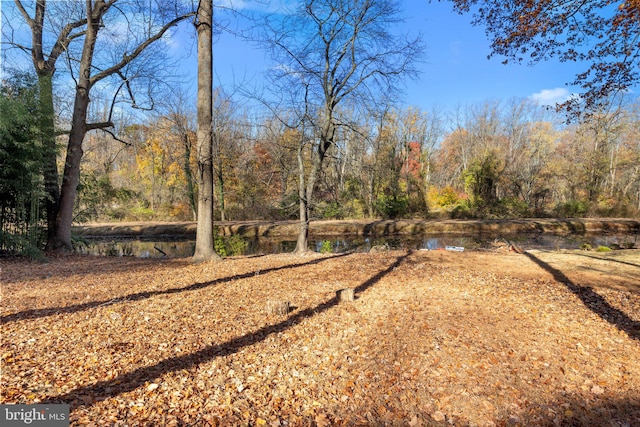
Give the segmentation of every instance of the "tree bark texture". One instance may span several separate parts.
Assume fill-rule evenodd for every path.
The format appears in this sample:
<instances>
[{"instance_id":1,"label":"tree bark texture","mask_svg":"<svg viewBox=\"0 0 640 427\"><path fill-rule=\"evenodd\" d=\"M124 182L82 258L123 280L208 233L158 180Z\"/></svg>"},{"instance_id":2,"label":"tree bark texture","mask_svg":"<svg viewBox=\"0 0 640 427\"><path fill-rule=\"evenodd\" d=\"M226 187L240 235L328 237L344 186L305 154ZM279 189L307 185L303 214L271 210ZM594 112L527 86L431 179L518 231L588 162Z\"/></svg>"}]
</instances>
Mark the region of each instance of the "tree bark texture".
<instances>
[{"instance_id":1,"label":"tree bark texture","mask_svg":"<svg viewBox=\"0 0 640 427\"><path fill-rule=\"evenodd\" d=\"M302 253L308 250L309 218L309 208L307 198L305 183L305 178L303 152L304 148L304 131L303 131L297 153L298 173L298 185L299 207L299 229L296 247L294 251L296 253Z\"/></svg>"},{"instance_id":2,"label":"tree bark texture","mask_svg":"<svg viewBox=\"0 0 640 427\"><path fill-rule=\"evenodd\" d=\"M38 74L40 112L41 116L40 123L42 138L42 147L44 151L43 173L46 196L47 233L47 242L46 249L50 249L55 246L56 230L56 220L58 212L60 194L60 190L58 181L57 154L54 121L53 88L52 83L53 75L53 71L49 72L43 70Z\"/></svg>"},{"instance_id":3,"label":"tree bark texture","mask_svg":"<svg viewBox=\"0 0 640 427\"><path fill-rule=\"evenodd\" d=\"M213 9L212 0L202 0L199 5L195 23L197 34L198 60L197 118L197 170L198 200L196 242L193 260L197 262L206 260L219 258L214 249L213 207L214 187L212 124L212 88L213 84L212 31Z\"/></svg>"}]
</instances>

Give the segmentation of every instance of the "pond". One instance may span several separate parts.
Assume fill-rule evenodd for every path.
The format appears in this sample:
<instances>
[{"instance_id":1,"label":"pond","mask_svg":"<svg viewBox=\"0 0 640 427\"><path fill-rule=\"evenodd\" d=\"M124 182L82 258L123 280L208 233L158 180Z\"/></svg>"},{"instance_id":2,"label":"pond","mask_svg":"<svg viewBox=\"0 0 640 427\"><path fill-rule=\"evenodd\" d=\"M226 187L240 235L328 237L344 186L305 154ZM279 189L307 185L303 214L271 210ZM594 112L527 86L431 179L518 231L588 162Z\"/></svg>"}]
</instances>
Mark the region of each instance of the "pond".
<instances>
[{"instance_id":1,"label":"pond","mask_svg":"<svg viewBox=\"0 0 640 427\"><path fill-rule=\"evenodd\" d=\"M309 242L309 247L317 252L329 252L337 253L350 251L367 252L374 248L438 250L488 250L503 244L507 241L523 249L545 249L549 250L578 249L588 244L593 248L604 246L612 248L631 248L640 246L640 236L636 234L613 234L565 236L538 234L524 234L497 238L493 236L477 236L449 234L445 235L413 236L395 235L378 238L366 238L359 236L314 236ZM196 240L179 238L175 236L161 236L145 239L116 237L84 238L77 246L79 253L104 256L129 256L146 258L167 257L188 257L193 255ZM263 238L259 239L245 239L247 246L242 255L271 254L292 252L297 244L295 240Z\"/></svg>"}]
</instances>

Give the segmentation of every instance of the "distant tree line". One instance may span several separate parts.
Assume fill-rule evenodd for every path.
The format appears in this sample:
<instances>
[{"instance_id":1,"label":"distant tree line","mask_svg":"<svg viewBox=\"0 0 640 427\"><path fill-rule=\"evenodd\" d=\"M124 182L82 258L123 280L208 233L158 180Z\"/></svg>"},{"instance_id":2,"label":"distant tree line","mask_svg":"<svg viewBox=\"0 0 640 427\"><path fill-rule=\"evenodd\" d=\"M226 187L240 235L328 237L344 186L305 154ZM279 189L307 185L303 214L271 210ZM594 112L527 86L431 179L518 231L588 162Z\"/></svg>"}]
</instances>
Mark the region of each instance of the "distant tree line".
<instances>
[{"instance_id":1,"label":"distant tree line","mask_svg":"<svg viewBox=\"0 0 640 427\"><path fill-rule=\"evenodd\" d=\"M339 127L318 180L317 195L311 210L312 219L379 218L467 218L633 216L640 213L640 104L631 103L613 113L591 116L584 123L565 125L554 113L527 100L490 101L453 112L426 112L413 108L384 111L377 117L352 117L350 124ZM161 115L146 123L127 126L124 131L131 146L114 151L111 139L94 134L88 138L76 213L78 220L193 220L194 131L192 111ZM272 117L260 117L235 107L231 99L217 101L214 134L216 220L281 220L298 218L298 173L296 159L300 138L315 138L314 134L302 136L302 129L291 129ZM305 153L304 168L311 167L310 151Z\"/></svg>"}]
</instances>

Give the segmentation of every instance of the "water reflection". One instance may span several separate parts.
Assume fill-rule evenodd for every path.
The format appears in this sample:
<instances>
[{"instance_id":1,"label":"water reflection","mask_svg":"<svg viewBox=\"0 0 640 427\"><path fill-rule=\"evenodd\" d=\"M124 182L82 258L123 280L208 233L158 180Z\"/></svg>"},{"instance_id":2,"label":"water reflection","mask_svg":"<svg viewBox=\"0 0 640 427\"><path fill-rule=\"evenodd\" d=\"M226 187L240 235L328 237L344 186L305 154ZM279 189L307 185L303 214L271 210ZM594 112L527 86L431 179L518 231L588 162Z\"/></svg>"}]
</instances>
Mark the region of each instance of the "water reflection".
<instances>
[{"instance_id":1,"label":"water reflection","mask_svg":"<svg viewBox=\"0 0 640 427\"><path fill-rule=\"evenodd\" d=\"M613 248L625 248L638 247L640 240L639 235L607 235L575 236L535 235L522 235L501 237L487 236L438 235L426 236L402 236L398 235L379 238L366 238L358 236L344 236L340 238L333 236L319 236L309 241L309 247L316 252L326 252L339 253L348 251L365 252L380 248L399 249L444 250L447 246L460 247L466 250L482 250L491 249L509 242L523 249L545 249L549 250L578 249L587 244L594 248L601 246ZM78 245L78 253L103 256L129 256L146 258L153 257L192 257L195 247L195 241L167 238L156 240L138 240L118 238L110 239L88 239ZM243 255L283 253L292 252L297 244L295 240L265 239L247 239L248 245Z\"/></svg>"}]
</instances>

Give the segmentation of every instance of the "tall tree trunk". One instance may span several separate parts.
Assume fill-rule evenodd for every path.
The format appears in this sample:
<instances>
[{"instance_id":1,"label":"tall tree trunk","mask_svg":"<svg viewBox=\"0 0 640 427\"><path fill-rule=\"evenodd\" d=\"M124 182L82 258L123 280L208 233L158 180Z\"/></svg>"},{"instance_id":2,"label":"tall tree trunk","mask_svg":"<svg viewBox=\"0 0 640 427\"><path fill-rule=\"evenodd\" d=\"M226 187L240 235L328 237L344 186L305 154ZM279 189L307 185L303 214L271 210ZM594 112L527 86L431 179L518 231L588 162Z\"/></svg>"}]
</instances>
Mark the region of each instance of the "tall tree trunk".
<instances>
[{"instance_id":1,"label":"tall tree trunk","mask_svg":"<svg viewBox=\"0 0 640 427\"><path fill-rule=\"evenodd\" d=\"M299 231L296 246L294 252L299 253L305 253L308 249L309 221L309 213L308 196L306 192L304 166L303 154L304 146L304 130L301 136L301 142L298 149L297 156L299 175L299 184L298 188L299 204Z\"/></svg>"},{"instance_id":2,"label":"tall tree trunk","mask_svg":"<svg viewBox=\"0 0 640 427\"><path fill-rule=\"evenodd\" d=\"M317 178L321 170L324 156L317 150L312 158L312 164L308 179L305 186L304 180L300 182L301 190L304 188L304 199L301 199L300 212L300 225L298 238L295 250L296 253L303 253L309 251L308 245L309 227L311 216L311 210L313 199L313 195ZM301 176L305 173L302 171Z\"/></svg>"},{"instance_id":3,"label":"tall tree trunk","mask_svg":"<svg viewBox=\"0 0 640 427\"><path fill-rule=\"evenodd\" d=\"M218 194L218 201L220 212L220 217L221 221L226 221L225 202L225 194L224 177L222 171L222 165L218 164L217 174Z\"/></svg>"},{"instance_id":4,"label":"tall tree trunk","mask_svg":"<svg viewBox=\"0 0 640 427\"><path fill-rule=\"evenodd\" d=\"M40 128L42 135L42 146L44 154L43 169L43 173L46 196L47 233L47 241L46 250L55 248L56 228L56 219L58 212L60 193L60 189L58 181L57 154L54 121L53 88L52 82L53 78L53 71L45 70L38 73L40 111Z\"/></svg>"},{"instance_id":5,"label":"tall tree trunk","mask_svg":"<svg viewBox=\"0 0 640 427\"><path fill-rule=\"evenodd\" d=\"M324 121L321 130L320 141L314 154L313 152L311 169L304 193L305 198L301 199L300 212L300 225L297 243L294 252L299 253L303 253L309 251L308 246L308 240L310 215L313 199L313 195L317 179L322 169L323 164L327 151L334 142L335 128L332 117L332 112L329 107L326 107ZM300 187L304 188L304 183L303 179L304 174L304 170L301 164L301 158L299 158L299 166L301 173ZM302 204L303 200L305 205L304 211ZM302 137L304 139L304 131ZM302 192L302 188L298 191Z\"/></svg>"},{"instance_id":6,"label":"tall tree trunk","mask_svg":"<svg viewBox=\"0 0 640 427\"><path fill-rule=\"evenodd\" d=\"M199 6L195 23L197 34L198 58L197 120L197 167L198 201L196 243L193 261L197 262L219 258L214 249L213 204L214 186L212 127L212 88L213 84L212 33L213 9L212 0L201 0Z\"/></svg>"},{"instance_id":7,"label":"tall tree trunk","mask_svg":"<svg viewBox=\"0 0 640 427\"><path fill-rule=\"evenodd\" d=\"M99 28L103 5L101 1L93 7L91 0L87 0L86 6L88 23L85 37L77 82L71 128L67 149L58 213L56 220L56 231L52 249L63 251L72 251L71 236L71 227L73 220L73 211L80 174L80 165L83 154L82 142L88 130L87 121L87 113L90 100L89 95L92 83L90 79L95 45Z\"/></svg>"},{"instance_id":8,"label":"tall tree trunk","mask_svg":"<svg viewBox=\"0 0 640 427\"><path fill-rule=\"evenodd\" d=\"M183 170L185 174L186 183L187 189L187 194L190 207L193 215L193 219L197 221L197 200L194 182L193 183L193 178L190 161L191 155L191 146L188 135L188 132L185 128L183 135L184 154L183 163Z\"/></svg>"},{"instance_id":9,"label":"tall tree trunk","mask_svg":"<svg viewBox=\"0 0 640 427\"><path fill-rule=\"evenodd\" d=\"M55 63L59 54L68 46L68 39L63 41L58 49L53 50L48 59L44 56L43 47L43 27L46 9L46 1L37 1L35 7L35 14L32 20L20 2L16 2L32 32L32 47L31 51L33 64L38 77L39 93L40 127L42 138L42 145L44 158L43 163L43 176L46 195L47 235L46 250L51 249L55 246L56 228L56 219L59 207L60 189L58 180L57 157L53 95L53 78L55 71Z\"/></svg>"}]
</instances>

